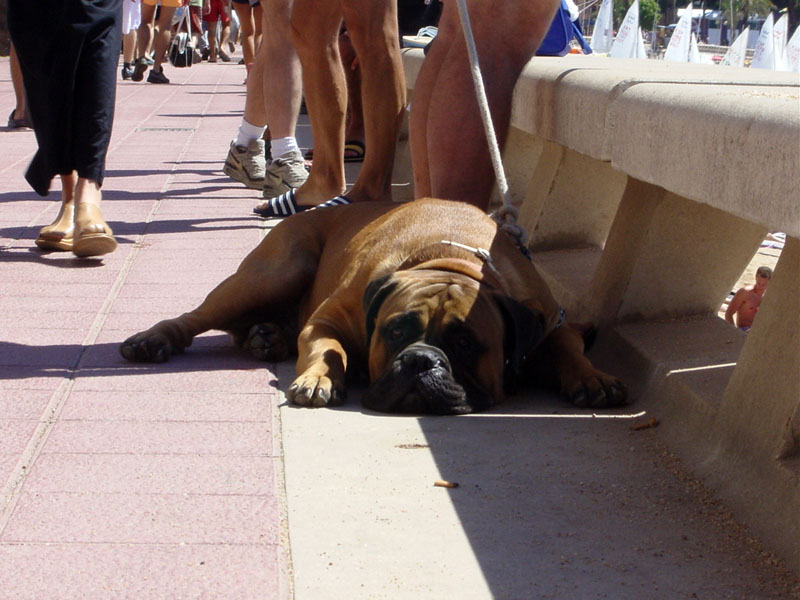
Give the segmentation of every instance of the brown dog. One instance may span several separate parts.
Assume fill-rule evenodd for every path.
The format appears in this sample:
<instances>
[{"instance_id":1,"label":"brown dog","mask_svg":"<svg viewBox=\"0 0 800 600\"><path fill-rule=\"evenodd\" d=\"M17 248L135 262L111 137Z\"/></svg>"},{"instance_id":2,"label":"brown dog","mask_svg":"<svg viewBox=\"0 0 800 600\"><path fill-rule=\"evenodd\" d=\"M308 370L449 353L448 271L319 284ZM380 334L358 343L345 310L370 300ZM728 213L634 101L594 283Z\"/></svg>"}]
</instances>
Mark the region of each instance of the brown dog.
<instances>
[{"instance_id":1,"label":"brown dog","mask_svg":"<svg viewBox=\"0 0 800 600\"><path fill-rule=\"evenodd\" d=\"M297 378L286 392L290 400L305 407L339 404L345 397L345 372L367 368L371 384L362 400L366 407L382 411L445 414L461 414L485 409L501 400L509 383L539 365L552 374L561 392L578 406L610 406L627 402L625 385L593 367L583 353L583 340L576 330L561 321L559 306L533 265L482 211L465 203L427 199L404 204L366 203L309 211L284 220L243 261L236 273L216 287L198 308L179 317L165 320L123 342L119 350L127 360L161 362L190 345L193 337L209 329L227 330L237 343L261 360L280 361L288 357L297 339Z\"/></svg>"}]
</instances>

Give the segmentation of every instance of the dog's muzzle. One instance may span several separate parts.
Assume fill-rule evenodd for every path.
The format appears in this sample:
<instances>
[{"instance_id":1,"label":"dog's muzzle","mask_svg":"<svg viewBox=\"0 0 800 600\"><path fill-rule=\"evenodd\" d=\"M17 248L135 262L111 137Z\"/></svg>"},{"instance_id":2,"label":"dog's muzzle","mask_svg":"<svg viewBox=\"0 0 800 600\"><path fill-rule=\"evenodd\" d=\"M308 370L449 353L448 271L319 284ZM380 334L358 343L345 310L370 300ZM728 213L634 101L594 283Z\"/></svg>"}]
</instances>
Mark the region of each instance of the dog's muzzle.
<instances>
[{"instance_id":1,"label":"dog's muzzle","mask_svg":"<svg viewBox=\"0 0 800 600\"><path fill-rule=\"evenodd\" d=\"M436 347L421 342L417 342L410 345L398 354L393 363L408 374L420 374L435 369L444 369L447 373L452 374L452 369L449 360L443 351Z\"/></svg>"},{"instance_id":2,"label":"dog's muzzle","mask_svg":"<svg viewBox=\"0 0 800 600\"><path fill-rule=\"evenodd\" d=\"M398 353L385 373L369 387L362 400L365 407L382 412L393 412L427 414L461 414L472 412L472 408L467 402L467 395L463 387L454 380L451 364L445 353L439 348L420 342L415 342Z\"/></svg>"}]
</instances>

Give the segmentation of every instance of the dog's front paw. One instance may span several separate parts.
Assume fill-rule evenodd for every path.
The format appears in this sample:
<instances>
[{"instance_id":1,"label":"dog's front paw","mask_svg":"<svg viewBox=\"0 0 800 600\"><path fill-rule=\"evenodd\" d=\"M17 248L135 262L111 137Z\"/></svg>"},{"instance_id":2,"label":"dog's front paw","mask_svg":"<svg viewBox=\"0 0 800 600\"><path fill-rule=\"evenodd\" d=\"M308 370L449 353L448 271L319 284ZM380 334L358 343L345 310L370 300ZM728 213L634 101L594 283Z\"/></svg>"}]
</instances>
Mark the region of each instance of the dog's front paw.
<instances>
[{"instance_id":1,"label":"dog's front paw","mask_svg":"<svg viewBox=\"0 0 800 600\"><path fill-rule=\"evenodd\" d=\"M290 401L301 406L312 407L321 407L339 405L345 400L345 390L344 386L336 384L328 377L305 374L296 379L287 391L287 396Z\"/></svg>"},{"instance_id":2,"label":"dog's front paw","mask_svg":"<svg viewBox=\"0 0 800 600\"><path fill-rule=\"evenodd\" d=\"M561 394L576 406L583 408L604 408L622 405L629 402L627 386L618 379L600 371L595 371L594 373L586 374L567 385L562 386Z\"/></svg>"},{"instance_id":3,"label":"dog's front paw","mask_svg":"<svg viewBox=\"0 0 800 600\"><path fill-rule=\"evenodd\" d=\"M180 352L180 349L173 346L166 335L150 329L136 334L130 337L120 345L119 350L122 356L129 361L134 362L154 362L158 363L165 362L169 359L172 354Z\"/></svg>"}]
</instances>

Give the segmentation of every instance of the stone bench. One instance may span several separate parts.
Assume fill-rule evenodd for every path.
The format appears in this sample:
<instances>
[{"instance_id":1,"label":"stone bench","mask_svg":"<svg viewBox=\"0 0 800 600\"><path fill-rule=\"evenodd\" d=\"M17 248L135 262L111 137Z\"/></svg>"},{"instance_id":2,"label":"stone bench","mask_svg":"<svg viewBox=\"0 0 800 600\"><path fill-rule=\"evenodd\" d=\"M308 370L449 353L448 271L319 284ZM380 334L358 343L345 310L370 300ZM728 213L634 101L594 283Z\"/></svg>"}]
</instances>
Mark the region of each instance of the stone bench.
<instances>
[{"instance_id":1,"label":"stone bench","mask_svg":"<svg viewBox=\"0 0 800 600\"><path fill-rule=\"evenodd\" d=\"M639 408L660 420L659 436L771 547L800 572L800 220L800 80L796 74L713 66L586 56L532 59L517 85L504 161L512 197L520 212L520 223L529 231L532 256L573 320L593 320L601 328L593 360L628 381ZM753 328L746 335L715 315L768 232L783 231L788 237ZM421 50L403 50L412 110L414 81L424 58ZM401 135L395 181L411 181L406 143ZM397 195L410 197L408 186Z\"/></svg>"}]
</instances>

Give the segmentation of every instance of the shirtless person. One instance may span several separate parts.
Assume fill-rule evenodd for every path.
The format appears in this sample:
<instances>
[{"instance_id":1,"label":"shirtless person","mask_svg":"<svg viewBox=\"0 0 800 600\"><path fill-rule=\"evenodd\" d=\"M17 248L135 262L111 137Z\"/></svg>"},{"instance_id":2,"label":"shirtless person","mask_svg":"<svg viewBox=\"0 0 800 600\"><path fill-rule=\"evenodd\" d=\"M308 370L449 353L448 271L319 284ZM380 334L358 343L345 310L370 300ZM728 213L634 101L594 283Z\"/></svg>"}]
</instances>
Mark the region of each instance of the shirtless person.
<instances>
[{"instance_id":1,"label":"shirtless person","mask_svg":"<svg viewBox=\"0 0 800 600\"><path fill-rule=\"evenodd\" d=\"M746 332L750 329L772 274L772 268L765 266L760 266L756 272L756 279L754 285L740 288L735 294L726 311L725 318L728 322L734 324L740 329ZM734 315L737 317L734 323Z\"/></svg>"}]
</instances>

